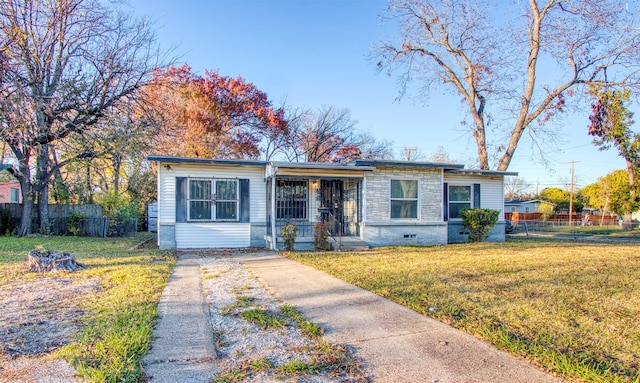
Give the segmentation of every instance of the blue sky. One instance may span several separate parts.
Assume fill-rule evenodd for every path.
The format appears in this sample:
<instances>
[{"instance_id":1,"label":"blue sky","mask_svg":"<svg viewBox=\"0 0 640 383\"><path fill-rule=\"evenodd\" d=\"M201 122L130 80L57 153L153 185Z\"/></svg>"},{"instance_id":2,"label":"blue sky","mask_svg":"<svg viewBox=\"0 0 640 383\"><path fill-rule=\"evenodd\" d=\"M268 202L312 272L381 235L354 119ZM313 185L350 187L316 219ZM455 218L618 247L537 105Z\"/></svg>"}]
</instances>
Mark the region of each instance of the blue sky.
<instances>
[{"instance_id":1,"label":"blue sky","mask_svg":"<svg viewBox=\"0 0 640 383\"><path fill-rule=\"evenodd\" d=\"M428 156L441 146L459 163L473 163L477 147L473 138L462 129L460 123L466 116L458 97L443 92L432 94L426 102L410 95L398 101L397 78L378 73L370 56L371 48L382 39L392 36L395 32L391 25L383 25L379 16L388 3L384 0L131 0L124 8L137 14L150 16L156 23L158 42L166 49L172 48L180 63L188 63L196 73L203 73L205 69L218 70L221 75L243 77L266 93L276 105L285 100L288 105L316 110L325 104L349 108L360 129L371 131L376 138L393 140L397 157L404 147L418 147L420 152ZM560 139L547 155L550 170L538 163L530 148L531 142L526 138L522 140L509 169L518 173L533 187L564 186L570 179L571 161L575 161L576 186L583 187L615 169L624 169L624 162L614 151L598 152L587 135L587 119L585 115L567 114L558 128Z\"/></svg>"}]
</instances>

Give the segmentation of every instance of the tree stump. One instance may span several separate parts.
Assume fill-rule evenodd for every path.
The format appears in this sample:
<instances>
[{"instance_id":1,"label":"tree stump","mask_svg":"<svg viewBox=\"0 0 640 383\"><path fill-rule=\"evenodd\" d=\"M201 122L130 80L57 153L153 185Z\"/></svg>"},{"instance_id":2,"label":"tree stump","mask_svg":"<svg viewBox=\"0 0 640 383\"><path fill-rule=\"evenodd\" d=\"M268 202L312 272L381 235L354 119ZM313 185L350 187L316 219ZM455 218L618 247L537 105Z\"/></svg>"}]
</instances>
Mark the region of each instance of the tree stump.
<instances>
[{"instance_id":1,"label":"tree stump","mask_svg":"<svg viewBox=\"0 0 640 383\"><path fill-rule=\"evenodd\" d=\"M31 272L61 271L73 272L84 268L85 266L77 261L74 255L64 252L50 252L52 251L41 252L37 250L31 250L28 255L27 262L27 266Z\"/></svg>"}]
</instances>

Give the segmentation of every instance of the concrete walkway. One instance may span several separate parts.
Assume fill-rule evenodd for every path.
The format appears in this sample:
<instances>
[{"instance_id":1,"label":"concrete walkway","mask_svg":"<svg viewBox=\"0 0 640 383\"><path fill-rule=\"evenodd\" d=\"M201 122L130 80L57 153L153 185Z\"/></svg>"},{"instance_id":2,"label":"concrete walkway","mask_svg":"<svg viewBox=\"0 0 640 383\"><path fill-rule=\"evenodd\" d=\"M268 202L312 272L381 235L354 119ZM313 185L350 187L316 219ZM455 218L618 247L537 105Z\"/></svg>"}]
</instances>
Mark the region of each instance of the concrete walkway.
<instances>
[{"instance_id":1,"label":"concrete walkway","mask_svg":"<svg viewBox=\"0 0 640 383\"><path fill-rule=\"evenodd\" d=\"M238 254L234 257L264 282L272 294L302 312L306 318L325 329L325 339L331 343L348 345L355 350L355 356L364 361L366 373L376 382L435 382L439 383L518 382L556 383L564 381L543 372L524 361L496 349L473 337L437 321L428 318L364 290L309 267L274 254L263 253L259 255Z\"/></svg>"},{"instance_id":2,"label":"concrete walkway","mask_svg":"<svg viewBox=\"0 0 640 383\"><path fill-rule=\"evenodd\" d=\"M201 287L199 257L192 254L181 255L167 284L159 303L159 319L153 333L151 350L143 359L144 372L150 377L150 383L175 383L180 382L201 383L210 382L216 372L216 368L213 362L216 356L209 312Z\"/></svg>"}]
</instances>

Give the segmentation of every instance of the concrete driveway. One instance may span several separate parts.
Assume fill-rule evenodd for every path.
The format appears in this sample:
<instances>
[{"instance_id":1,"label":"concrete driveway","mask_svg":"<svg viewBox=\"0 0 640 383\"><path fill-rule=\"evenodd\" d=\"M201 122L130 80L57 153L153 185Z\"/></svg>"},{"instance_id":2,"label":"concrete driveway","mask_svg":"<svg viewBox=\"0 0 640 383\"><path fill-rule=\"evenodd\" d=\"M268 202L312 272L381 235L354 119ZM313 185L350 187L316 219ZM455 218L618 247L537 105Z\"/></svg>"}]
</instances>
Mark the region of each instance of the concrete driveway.
<instances>
[{"instance_id":1,"label":"concrete driveway","mask_svg":"<svg viewBox=\"0 0 640 383\"><path fill-rule=\"evenodd\" d=\"M332 343L345 345L354 351L355 356L363 361L366 374L376 382L432 382L436 383L507 382L515 383L519 382L556 383L565 381L544 372L525 361L512 356L454 328L414 312L404 307L314 269L273 253L262 252L254 254L239 253L233 256L261 280L272 294L299 310L308 319L325 329L325 339Z\"/></svg>"}]
</instances>

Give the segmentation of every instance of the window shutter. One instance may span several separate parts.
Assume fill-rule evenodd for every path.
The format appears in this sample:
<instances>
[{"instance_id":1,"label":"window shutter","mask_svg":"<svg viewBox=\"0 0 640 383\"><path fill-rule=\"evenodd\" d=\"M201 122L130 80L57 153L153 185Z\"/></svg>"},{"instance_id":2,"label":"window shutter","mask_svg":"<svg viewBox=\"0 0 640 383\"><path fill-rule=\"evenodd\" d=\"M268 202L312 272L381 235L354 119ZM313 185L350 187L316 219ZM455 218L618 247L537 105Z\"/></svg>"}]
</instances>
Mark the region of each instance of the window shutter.
<instances>
[{"instance_id":1,"label":"window shutter","mask_svg":"<svg viewBox=\"0 0 640 383\"><path fill-rule=\"evenodd\" d=\"M240 195L239 202L239 212L240 210L239 219L240 222L250 222L250 206L249 183L249 179L240 179L239 182Z\"/></svg>"},{"instance_id":2,"label":"window shutter","mask_svg":"<svg viewBox=\"0 0 640 383\"><path fill-rule=\"evenodd\" d=\"M187 210L188 183L186 177L176 177L176 222L186 222Z\"/></svg>"},{"instance_id":3,"label":"window shutter","mask_svg":"<svg viewBox=\"0 0 640 383\"><path fill-rule=\"evenodd\" d=\"M448 221L448 183L443 183L443 219L444 221Z\"/></svg>"},{"instance_id":4,"label":"window shutter","mask_svg":"<svg viewBox=\"0 0 640 383\"><path fill-rule=\"evenodd\" d=\"M473 184L473 208L479 208L481 207L480 188L481 185L479 184Z\"/></svg>"}]
</instances>

